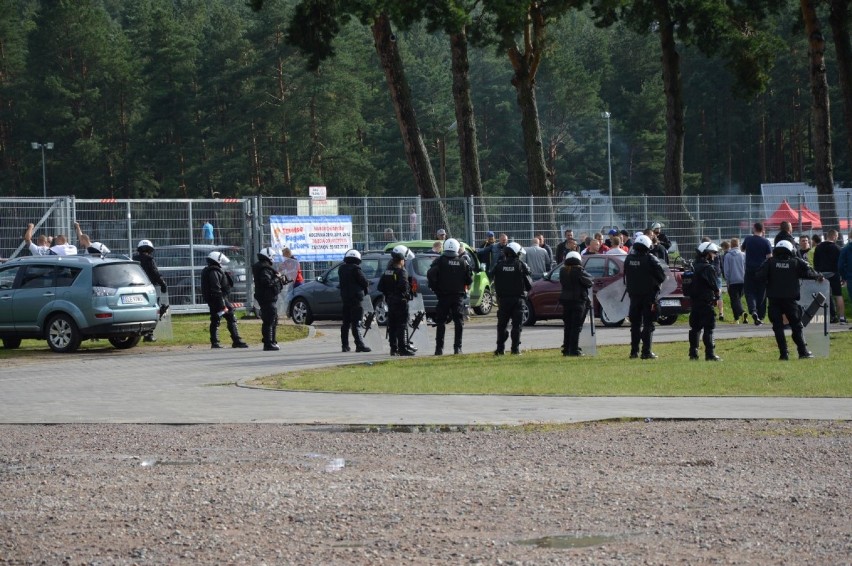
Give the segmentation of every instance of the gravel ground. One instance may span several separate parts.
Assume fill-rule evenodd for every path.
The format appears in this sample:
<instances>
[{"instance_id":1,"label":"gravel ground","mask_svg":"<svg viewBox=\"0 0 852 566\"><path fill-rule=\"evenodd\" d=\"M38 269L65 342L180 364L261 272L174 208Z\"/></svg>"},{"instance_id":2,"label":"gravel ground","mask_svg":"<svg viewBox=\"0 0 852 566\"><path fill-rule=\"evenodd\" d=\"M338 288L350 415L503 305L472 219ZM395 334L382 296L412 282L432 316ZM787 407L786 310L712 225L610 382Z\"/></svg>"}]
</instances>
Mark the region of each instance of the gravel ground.
<instances>
[{"instance_id":1,"label":"gravel ground","mask_svg":"<svg viewBox=\"0 0 852 566\"><path fill-rule=\"evenodd\" d=\"M852 423L799 421L657 421L588 424L549 428L486 430L347 431L323 427L260 425L137 426L120 425L0 426L0 563L5 564L628 564L852 564Z\"/></svg>"}]
</instances>

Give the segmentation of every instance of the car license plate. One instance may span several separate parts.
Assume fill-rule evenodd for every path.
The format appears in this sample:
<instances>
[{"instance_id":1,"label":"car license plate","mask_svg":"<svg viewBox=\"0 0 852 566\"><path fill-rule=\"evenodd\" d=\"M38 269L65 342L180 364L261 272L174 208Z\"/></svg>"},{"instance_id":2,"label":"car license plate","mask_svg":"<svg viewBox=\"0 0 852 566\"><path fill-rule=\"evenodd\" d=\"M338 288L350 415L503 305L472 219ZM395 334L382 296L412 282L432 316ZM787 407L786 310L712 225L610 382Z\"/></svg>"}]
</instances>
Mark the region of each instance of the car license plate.
<instances>
[{"instance_id":1,"label":"car license plate","mask_svg":"<svg viewBox=\"0 0 852 566\"><path fill-rule=\"evenodd\" d=\"M143 304L147 303L147 298L143 295L125 295L121 297L121 304Z\"/></svg>"},{"instance_id":2,"label":"car license plate","mask_svg":"<svg viewBox=\"0 0 852 566\"><path fill-rule=\"evenodd\" d=\"M238 275L237 277L237 281L239 282L243 282L246 281L246 276L244 275Z\"/></svg>"},{"instance_id":3,"label":"car license plate","mask_svg":"<svg viewBox=\"0 0 852 566\"><path fill-rule=\"evenodd\" d=\"M674 307L679 308L680 306L680 301L676 299L670 299L666 300L661 300L660 302L660 306L663 307Z\"/></svg>"}]
</instances>

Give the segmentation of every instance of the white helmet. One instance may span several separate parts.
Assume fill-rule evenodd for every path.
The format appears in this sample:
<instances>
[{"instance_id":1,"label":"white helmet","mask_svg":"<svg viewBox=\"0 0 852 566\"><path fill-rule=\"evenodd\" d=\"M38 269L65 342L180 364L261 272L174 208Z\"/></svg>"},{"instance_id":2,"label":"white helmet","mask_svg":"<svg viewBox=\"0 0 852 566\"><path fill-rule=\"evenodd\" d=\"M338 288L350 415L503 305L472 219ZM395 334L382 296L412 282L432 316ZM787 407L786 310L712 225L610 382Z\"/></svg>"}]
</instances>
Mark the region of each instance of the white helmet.
<instances>
[{"instance_id":1,"label":"white helmet","mask_svg":"<svg viewBox=\"0 0 852 566\"><path fill-rule=\"evenodd\" d=\"M94 254L98 254L105 255L110 253L110 249L102 243L98 242L94 242L90 244L88 249L89 253Z\"/></svg>"},{"instance_id":2,"label":"white helmet","mask_svg":"<svg viewBox=\"0 0 852 566\"><path fill-rule=\"evenodd\" d=\"M415 256L414 254L410 249L403 245L398 245L394 247L391 253L396 259L412 260Z\"/></svg>"},{"instance_id":3,"label":"white helmet","mask_svg":"<svg viewBox=\"0 0 852 566\"><path fill-rule=\"evenodd\" d=\"M267 247L260 250L257 254L259 258L264 258L274 262L274 258L276 254L275 250L271 247Z\"/></svg>"},{"instance_id":4,"label":"white helmet","mask_svg":"<svg viewBox=\"0 0 852 566\"><path fill-rule=\"evenodd\" d=\"M642 246L648 250L652 247L651 239L644 235L638 236L635 240L634 247Z\"/></svg>"},{"instance_id":5,"label":"white helmet","mask_svg":"<svg viewBox=\"0 0 852 566\"><path fill-rule=\"evenodd\" d=\"M702 242L697 249L698 253L702 255L706 253L712 252L719 253L719 248L715 243L711 242Z\"/></svg>"},{"instance_id":6,"label":"white helmet","mask_svg":"<svg viewBox=\"0 0 852 566\"><path fill-rule=\"evenodd\" d=\"M444 242L443 247L443 254L450 257L457 257L461 248L460 243L455 238L450 238Z\"/></svg>"},{"instance_id":7,"label":"white helmet","mask_svg":"<svg viewBox=\"0 0 852 566\"><path fill-rule=\"evenodd\" d=\"M213 251L208 255L208 259L222 266L226 265L231 262L224 253L217 251Z\"/></svg>"},{"instance_id":8,"label":"white helmet","mask_svg":"<svg viewBox=\"0 0 852 566\"><path fill-rule=\"evenodd\" d=\"M146 249L150 249L150 251L154 251L154 247L151 241L146 239L142 239L144 240L140 240L137 246L137 250L141 251L145 251Z\"/></svg>"},{"instance_id":9,"label":"white helmet","mask_svg":"<svg viewBox=\"0 0 852 566\"><path fill-rule=\"evenodd\" d=\"M663 227L662 223L656 222L652 224L651 229L654 230L662 229Z\"/></svg>"},{"instance_id":10,"label":"white helmet","mask_svg":"<svg viewBox=\"0 0 852 566\"><path fill-rule=\"evenodd\" d=\"M577 265L581 264L582 260L581 256L577 251L571 251L566 254L566 257L564 263L569 264ZM570 259L570 264L569 262Z\"/></svg>"},{"instance_id":11,"label":"white helmet","mask_svg":"<svg viewBox=\"0 0 852 566\"><path fill-rule=\"evenodd\" d=\"M781 248L786 250L792 254L793 252L794 254L794 247L792 243L787 240L780 240L775 246L776 249Z\"/></svg>"},{"instance_id":12,"label":"white helmet","mask_svg":"<svg viewBox=\"0 0 852 566\"><path fill-rule=\"evenodd\" d=\"M516 256L520 257L522 253L523 249L518 243L514 242L509 242L506 247L513 252Z\"/></svg>"},{"instance_id":13,"label":"white helmet","mask_svg":"<svg viewBox=\"0 0 852 566\"><path fill-rule=\"evenodd\" d=\"M359 251L354 249L350 249L345 253L344 258L354 258L358 260L359 262L361 259L361 255Z\"/></svg>"}]
</instances>

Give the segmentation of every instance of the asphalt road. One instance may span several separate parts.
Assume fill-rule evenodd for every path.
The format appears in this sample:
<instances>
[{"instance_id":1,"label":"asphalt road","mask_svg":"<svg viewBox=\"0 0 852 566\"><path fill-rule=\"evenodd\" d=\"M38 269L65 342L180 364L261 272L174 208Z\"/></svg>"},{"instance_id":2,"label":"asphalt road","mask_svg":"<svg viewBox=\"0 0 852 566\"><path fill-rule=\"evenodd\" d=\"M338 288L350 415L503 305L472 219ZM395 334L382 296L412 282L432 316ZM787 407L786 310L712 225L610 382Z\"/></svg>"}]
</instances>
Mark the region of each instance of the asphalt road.
<instances>
[{"instance_id":1,"label":"asphalt road","mask_svg":"<svg viewBox=\"0 0 852 566\"><path fill-rule=\"evenodd\" d=\"M314 337L283 345L280 352L262 352L258 344L247 350L192 348L140 348L124 352L108 348L69 355L48 354L34 358L7 361L0 370L0 423L256 423L409 425L430 424L459 425L516 424L535 422L574 422L624 417L712 419L727 418L852 419L852 399L733 398L529 397L512 396L343 394L266 391L234 385L239 382L292 369L378 361L389 357L383 353L340 353L338 326L333 323L319 323ZM466 326L464 341L465 353L493 351L496 332L491 316ZM561 343L561 324L550 322L523 329L523 349L557 348ZM716 331L719 339L727 335L770 336L769 327L723 325ZM598 328L597 344L627 344L628 328ZM684 326L658 327L655 341L686 341Z\"/></svg>"}]
</instances>

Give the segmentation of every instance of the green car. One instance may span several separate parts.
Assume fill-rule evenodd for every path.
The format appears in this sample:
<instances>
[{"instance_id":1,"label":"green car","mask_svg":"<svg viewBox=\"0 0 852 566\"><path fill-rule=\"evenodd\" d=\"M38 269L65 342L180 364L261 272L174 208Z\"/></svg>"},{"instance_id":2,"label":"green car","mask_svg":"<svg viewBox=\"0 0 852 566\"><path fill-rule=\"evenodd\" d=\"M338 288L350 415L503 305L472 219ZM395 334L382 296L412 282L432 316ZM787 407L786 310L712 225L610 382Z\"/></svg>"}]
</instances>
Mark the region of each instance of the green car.
<instances>
[{"instance_id":1,"label":"green car","mask_svg":"<svg viewBox=\"0 0 852 566\"><path fill-rule=\"evenodd\" d=\"M491 282L486 272L485 266L479 260L475 250L465 243L460 241L470 260L473 273L473 282L469 294L470 306L477 315L486 315L490 313L494 304L494 296ZM421 253L431 252L435 240L396 241L386 245L384 250L388 252L398 245L404 245L416 254Z\"/></svg>"}]
</instances>

